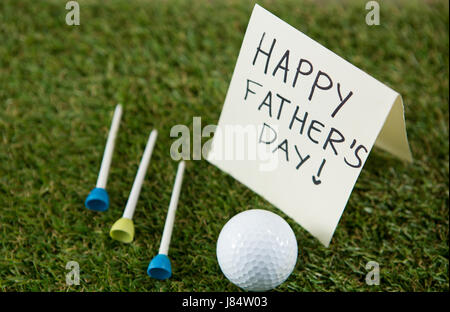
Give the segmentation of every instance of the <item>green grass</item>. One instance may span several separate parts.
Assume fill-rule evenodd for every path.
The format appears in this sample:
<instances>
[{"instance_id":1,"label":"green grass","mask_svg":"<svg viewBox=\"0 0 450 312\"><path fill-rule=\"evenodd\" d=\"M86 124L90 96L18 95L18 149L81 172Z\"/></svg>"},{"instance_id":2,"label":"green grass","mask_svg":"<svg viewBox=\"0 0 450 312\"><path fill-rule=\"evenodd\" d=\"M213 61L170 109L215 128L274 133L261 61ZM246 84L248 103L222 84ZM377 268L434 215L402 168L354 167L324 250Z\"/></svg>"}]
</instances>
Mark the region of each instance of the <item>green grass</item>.
<instances>
[{"instance_id":1,"label":"green grass","mask_svg":"<svg viewBox=\"0 0 450 312\"><path fill-rule=\"evenodd\" d=\"M215 245L220 229L231 216L246 209L263 207L287 217L244 186L203 160L188 163L170 251L174 273L169 281L155 281L144 274L149 261L157 252L177 164L169 158L169 150L174 139L169 136L171 126L178 124L192 125L193 116L201 116L203 125L217 123L253 3L240 1L81 1L81 26L71 27L65 24L65 1L33 1L1 0L0 5L0 291L238 291L223 277L215 257ZM370 27L365 24L365 2L289 1L260 1L266 8L403 95L409 140L416 162L408 165L379 150L373 150L360 176L329 248L324 247L291 219L286 218L296 234L300 251L297 266L289 279L275 290L289 291L449 291L449 239L449 134L448 89L449 9L446 1L402 2L381 2L381 26ZM110 239L108 233L113 222L121 216L149 131L153 128L159 129L159 136L135 215L136 236L133 244L123 245ZM95 182L114 106L119 101L125 106L108 185L112 206L107 213L94 213L84 208L83 201ZM368 287L365 282L365 264L372 259L381 265L381 285ZM81 272L81 286L65 285L66 262L79 261Z\"/></svg>"}]
</instances>

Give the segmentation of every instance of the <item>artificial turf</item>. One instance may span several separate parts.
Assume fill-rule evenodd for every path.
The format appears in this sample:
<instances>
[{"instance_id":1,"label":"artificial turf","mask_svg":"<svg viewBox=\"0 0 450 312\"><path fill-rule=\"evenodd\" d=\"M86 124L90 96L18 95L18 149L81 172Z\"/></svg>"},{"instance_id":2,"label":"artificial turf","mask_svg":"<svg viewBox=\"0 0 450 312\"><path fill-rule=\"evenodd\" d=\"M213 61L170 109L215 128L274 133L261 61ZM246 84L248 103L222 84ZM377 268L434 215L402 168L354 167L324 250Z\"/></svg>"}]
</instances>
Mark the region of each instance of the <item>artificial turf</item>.
<instances>
[{"instance_id":1,"label":"artificial turf","mask_svg":"<svg viewBox=\"0 0 450 312\"><path fill-rule=\"evenodd\" d=\"M407 164L378 149L372 151L354 189L329 248L324 247L296 223L241 184L203 160L188 162L170 249L174 276L165 282L152 279L145 274L148 262L157 253L176 168L168 150L175 139L169 136L173 125L182 124L192 127L193 116L201 116L203 125L217 123L254 1L79 1L81 10L80 27L65 24L65 1L42 1L2 0L0 4L0 291L235 291L240 290L225 279L217 263L215 250L218 234L228 219L238 212L253 208L269 209L285 217L295 232L299 246L298 262L292 276L275 291L449 291L449 156L449 88L449 7L446 1L414 1L380 2L380 26L368 26L365 22L365 1L260 1L261 5L303 32L402 94L409 140L414 158L414 164ZM148 134L153 127L159 129L159 135L135 214L136 237L133 243L127 245L111 240L108 233L111 226L122 214ZM108 212L98 213L87 210L82 203L95 182L114 106L120 102L125 106L107 187L112 202ZM365 281L367 261L377 261L380 265L380 286L368 286ZM76 261L80 264L81 285L66 286L67 261Z\"/></svg>"}]
</instances>

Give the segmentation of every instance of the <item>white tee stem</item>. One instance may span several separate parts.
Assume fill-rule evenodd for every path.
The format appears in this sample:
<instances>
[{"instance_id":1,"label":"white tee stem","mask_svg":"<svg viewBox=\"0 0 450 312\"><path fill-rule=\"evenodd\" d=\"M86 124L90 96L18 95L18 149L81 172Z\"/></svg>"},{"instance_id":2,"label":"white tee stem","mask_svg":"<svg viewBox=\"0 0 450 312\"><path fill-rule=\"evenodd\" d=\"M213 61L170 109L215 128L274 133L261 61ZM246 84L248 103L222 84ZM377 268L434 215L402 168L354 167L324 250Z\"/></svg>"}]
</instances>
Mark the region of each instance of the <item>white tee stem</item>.
<instances>
[{"instance_id":1,"label":"white tee stem","mask_svg":"<svg viewBox=\"0 0 450 312\"><path fill-rule=\"evenodd\" d=\"M181 189L183 177L185 166L185 162L181 161L178 166L177 172L173 189L169 206L169 208L166 219L163 233L160 246L159 253L160 254L168 255L168 252L172 233L178 201Z\"/></svg>"},{"instance_id":2,"label":"white tee stem","mask_svg":"<svg viewBox=\"0 0 450 312\"><path fill-rule=\"evenodd\" d=\"M115 142L119 126L122 113L122 107L119 103L115 109L113 118L107 140L106 146L104 152L102 161L98 177L96 187L105 189L106 187L107 181L113 153Z\"/></svg>"},{"instance_id":3,"label":"white tee stem","mask_svg":"<svg viewBox=\"0 0 450 312\"><path fill-rule=\"evenodd\" d=\"M149 136L138 170L130 193L123 215L123 219L124 218L132 219L139 196L140 192L146 173L150 160L155 143L157 136L157 130L152 130Z\"/></svg>"}]
</instances>

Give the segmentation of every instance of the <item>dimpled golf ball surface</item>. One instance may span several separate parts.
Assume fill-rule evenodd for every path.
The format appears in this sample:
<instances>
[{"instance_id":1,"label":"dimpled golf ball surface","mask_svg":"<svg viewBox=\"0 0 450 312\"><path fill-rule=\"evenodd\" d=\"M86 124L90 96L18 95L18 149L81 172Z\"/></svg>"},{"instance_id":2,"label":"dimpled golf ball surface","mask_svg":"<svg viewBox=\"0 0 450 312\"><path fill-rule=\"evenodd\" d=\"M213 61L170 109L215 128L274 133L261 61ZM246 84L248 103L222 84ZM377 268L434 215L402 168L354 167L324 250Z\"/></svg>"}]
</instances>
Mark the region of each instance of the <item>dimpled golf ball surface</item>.
<instances>
[{"instance_id":1,"label":"dimpled golf ball surface","mask_svg":"<svg viewBox=\"0 0 450 312\"><path fill-rule=\"evenodd\" d=\"M294 269L297 259L297 243L295 235L288 223L281 217L269 211L254 209L239 213L230 219L220 232L217 244L217 256L220 268L226 277L234 284L248 291L264 291L272 289L284 282Z\"/></svg>"}]
</instances>

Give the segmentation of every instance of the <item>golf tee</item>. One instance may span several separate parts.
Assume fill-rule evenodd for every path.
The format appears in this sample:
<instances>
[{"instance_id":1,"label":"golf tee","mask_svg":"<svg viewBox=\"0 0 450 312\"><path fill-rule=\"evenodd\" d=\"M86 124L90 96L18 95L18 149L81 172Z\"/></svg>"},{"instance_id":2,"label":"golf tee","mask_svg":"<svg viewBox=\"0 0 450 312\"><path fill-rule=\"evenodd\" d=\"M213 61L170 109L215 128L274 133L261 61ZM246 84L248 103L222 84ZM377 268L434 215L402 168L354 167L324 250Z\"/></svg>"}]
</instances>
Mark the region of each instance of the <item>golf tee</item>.
<instances>
[{"instance_id":1,"label":"golf tee","mask_svg":"<svg viewBox=\"0 0 450 312\"><path fill-rule=\"evenodd\" d=\"M113 118L109 132L106 145L104 152L98 177L96 187L104 189L106 188L107 180L112 158L115 142L119 126L122 113L122 107L119 103L115 109L114 113Z\"/></svg>"},{"instance_id":2,"label":"golf tee","mask_svg":"<svg viewBox=\"0 0 450 312\"><path fill-rule=\"evenodd\" d=\"M182 182L185 166L185 162L181 161L178 166L177 172L173 189L166 219L163 233L159 250L159 254L163 254L167 256L168 254L169 247L172 233L178 201L181 189Z\"/></svg>"},{"instance_id":3,"label":"golf tee","mask_svg":"<svg viewBox=\"0 0 450 312\"><path fill-rule=\"evenodd\" d=\"M155 143L157 136L157 130L152 130L149 136L142 158L130 193L123 215L123 219L124 218L132 219L139 196L140 192L145 176L150 160Z\"/></svg>"}]
</instances>

